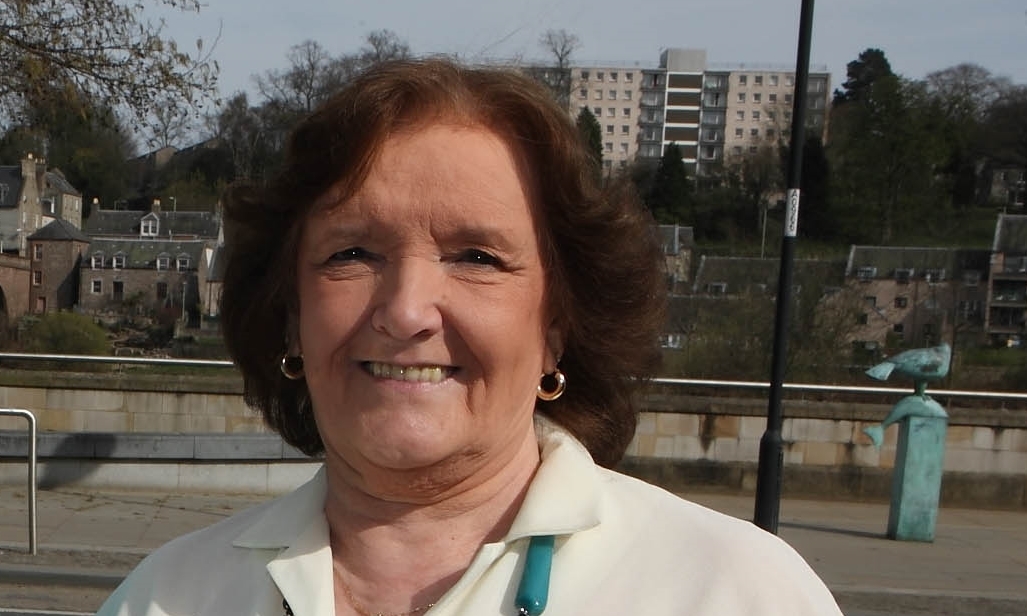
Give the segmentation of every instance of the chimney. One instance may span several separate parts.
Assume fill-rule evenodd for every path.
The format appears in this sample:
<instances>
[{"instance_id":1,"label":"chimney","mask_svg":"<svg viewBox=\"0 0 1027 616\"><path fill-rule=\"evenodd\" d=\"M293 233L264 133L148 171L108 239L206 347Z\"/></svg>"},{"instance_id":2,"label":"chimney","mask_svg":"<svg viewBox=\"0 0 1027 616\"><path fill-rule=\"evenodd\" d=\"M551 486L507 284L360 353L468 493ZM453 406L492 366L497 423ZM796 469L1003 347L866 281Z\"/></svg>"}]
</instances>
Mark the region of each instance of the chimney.
<instances>
[{"instance_id":1,"label":"chimney","mask_svg":"<svg viewBox=\"0 0 1027 616\"><path fill-rule=\"evenodd\" d=\"M152 213L159 214L161 213L161 204L159 198L155 198L152 203L151 210Z\"/></svg>"},{"instance_id":2,"label":"chimney","mask_svg":"<svg viewBox=\"0 0 1027 616\"><path fill-rule=\"evenodd\" d=\"M32 153L28 153L25 158L23 158L21 162L22 174L22 179L35 179L36 171L36 162Z\"/></svg>"}]
</instances>

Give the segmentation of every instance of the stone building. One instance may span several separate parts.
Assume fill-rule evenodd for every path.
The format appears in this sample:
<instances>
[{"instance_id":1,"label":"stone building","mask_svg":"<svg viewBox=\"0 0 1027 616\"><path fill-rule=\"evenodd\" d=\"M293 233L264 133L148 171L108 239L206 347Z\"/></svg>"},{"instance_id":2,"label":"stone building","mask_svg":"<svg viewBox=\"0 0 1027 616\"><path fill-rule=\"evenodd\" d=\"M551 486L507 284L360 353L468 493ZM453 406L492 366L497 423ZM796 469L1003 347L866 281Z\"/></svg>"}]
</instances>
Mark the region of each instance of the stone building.
<instances>
[{"instance_id":1,"label":"stone building","mask_svg":"<svg viewBox=\"0 0 1027 616\"><path fill-rule=\"evenodd\" d=\"M71 223L61 219L56 219L28 237L31 268L29 291L29 300L30 312L37 314L71 309L78 303L79 281L79 265L89 246L90 239Z\"/></svg>"}]
</instances>

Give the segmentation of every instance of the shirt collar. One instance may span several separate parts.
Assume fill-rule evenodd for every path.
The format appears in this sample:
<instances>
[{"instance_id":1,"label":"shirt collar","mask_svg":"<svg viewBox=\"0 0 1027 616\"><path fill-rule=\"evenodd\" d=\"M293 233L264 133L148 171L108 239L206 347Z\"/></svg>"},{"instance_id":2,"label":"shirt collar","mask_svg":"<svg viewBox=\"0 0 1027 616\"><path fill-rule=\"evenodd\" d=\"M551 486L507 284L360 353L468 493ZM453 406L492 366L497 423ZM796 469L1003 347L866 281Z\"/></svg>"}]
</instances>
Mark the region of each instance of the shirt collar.
<instances>
[{"instance_id":1,"label":"shirt collar","mask_svg":"<svg viewBox=\"0 0 1027 616\"><path fill-rule=\"evenodd\" d=\"M591 528L599 524L599 474L587 450L563 428L547 418L536 415L535 426L542 460L504 542L535 535L564 535ZM325 471L323 466L314 477L291 494L271 502L262 514L233 541L233 546L256 549L280 549L290 547L310 526L313 521L322 520L327 487Z\"/></svg>"}]
</instances>

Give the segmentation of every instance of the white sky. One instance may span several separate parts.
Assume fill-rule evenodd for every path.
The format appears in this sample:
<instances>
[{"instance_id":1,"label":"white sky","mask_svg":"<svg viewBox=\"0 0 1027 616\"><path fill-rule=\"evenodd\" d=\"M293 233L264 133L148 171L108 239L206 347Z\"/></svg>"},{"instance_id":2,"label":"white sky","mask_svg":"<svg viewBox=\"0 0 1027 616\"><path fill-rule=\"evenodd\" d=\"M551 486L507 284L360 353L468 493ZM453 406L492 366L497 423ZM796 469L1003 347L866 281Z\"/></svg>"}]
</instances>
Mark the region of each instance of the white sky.
<instances>
[{"instance_id":1,"label":"white sky","mask_svg":"<svg viewBox=\"0 0 1027 616\"><path fill-rule=\"evenodd\" d=\"M390 29L407 42L415 54L454 53L468 59L505 58L546 59L537 39L546 29L564 29L582 41L571 61L581 64L611 62L656 66L661 50L668 47L704 48L710 63L767 63L795 66L800 0L469 0L203 0L206 4L199 15L171 16L168 30L188 49L201 37L209 44L223 28L213 56L221 65L221 92L226 95L240 90L253 91L252 75L286 67L287 48L310 38L334 55L357 51L370 30ZM882 48L896 73L911 78L969 61L1020 84L1027 84L1027 0L819 0L815 5L811 64L828 66L834 88L844 81L846 64L868 47Z\"/></svg>"}]
</instances>

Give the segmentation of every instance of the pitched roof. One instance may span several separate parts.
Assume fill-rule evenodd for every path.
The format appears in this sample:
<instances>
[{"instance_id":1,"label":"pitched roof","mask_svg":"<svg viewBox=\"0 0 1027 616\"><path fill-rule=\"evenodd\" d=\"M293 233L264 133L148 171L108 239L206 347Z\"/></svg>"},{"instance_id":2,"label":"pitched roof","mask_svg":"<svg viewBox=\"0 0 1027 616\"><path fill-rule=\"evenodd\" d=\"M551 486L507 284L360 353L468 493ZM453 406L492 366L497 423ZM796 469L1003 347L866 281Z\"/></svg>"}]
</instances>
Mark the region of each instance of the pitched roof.
<instances>
[{"instance_id":1,"label":"pitched roof","mask_svg":"<svg viewBox=\"0 0 1027 616\"><path fill-rule=\"evenodd\" d=\"M28 237L29 240L66 241L76 241L90 243L90 238L72 224L62 219L56 219L45 226L38 230Z\"/></svg>"},{"instance_id":2,"label":"pitched roof","mask_svg":"<svg viewBox=\"0 0 1027 616\"><path fill-rule=\"evenodd\" d=\"M4 165L0 167L0 208L10 208L17 207L23 181L21 166Z\"/></svg>"},{"instance_id":3,"label":"pitched roof","mask_svg":"<svg viewBox=\"0 0 1027 616\"><path fill-rule=\"evenodd\" d=\"M45 175L46 188L56 191L62 194L81 196L81 193L73 187L59 170L47 171Z\"/></svg>"},{"instance_id":4,"label":"pitched roof","mask_svg":"<svg viewBox=\"0 0 1027 616\"><path fill-rule=\"evenodd\" d=\"M913 276L919 276L927 270L944 270L948 278L959 276L965 271L988 272L991 252L987 250L923 247L854 246L851 249L845 272L846 277L855 276L860 268L875 268L874 278L892 278L897 270L913 270Z\"/></svg>"},{"instance_id":5,"label":"pitched roof","mask_svg":"<svg viewBox=\"0 0 1027 616\"><path fill-rule=\"evenodd\" d=\"M199 240L187 241L124 239L108 240L93 240L89 248L89 256L98 253L103 253L105 261L120 253L126 257L124 269L155 269L157 256L166 256L172 259L171 266L174 267L174 259L183 254L190 258L190 269L196 269L200 263L203 251L207 243ZM88 259L84 262L89 263Z\"/></svg>"},{"instance_id":6,"label":"pitched roof","mask_svg":"<svg viewBox=\"0 0 1027 616\"><path fill-rule=\"evenodd\" d=\"M992 251L1003 253L1020 253L1027 254L1027 215L1016 215L1000 214L997 222Z\"/></svg>"},{"instance_id":7,"label":"pitched roof","mask_svg":"<svg viewBox=\"0 0 1027 616\"><path fill-rule=\"evenodd\" d=\"M220 226L219 216L212 212L188 211L163 211L156 215L159 220L159 237L173 236L178 237L185 236L210 239L217 239ZM152 213L147 211L94 209L84 223L84 231L91 236L131 236L138 237L140 232L140 220Z\"/></svg>"},{"instance_id":8,"label":"pitched roof","mask_svg":"<svg viewBox=\"0 0 1027 616\"><path fill-rule=\"evenodd\" d=\"M693 293L704 293L709 284L725 284L726 288L721 292L728 294L753 293L776 293L780 263L780 259L767 259L740 257L703 256L696 273L693 289ZM844 263L839 261L809 260L794 260L792 273L794 285L840 286L843 281Z\"/></svg>"}]
</instances>

